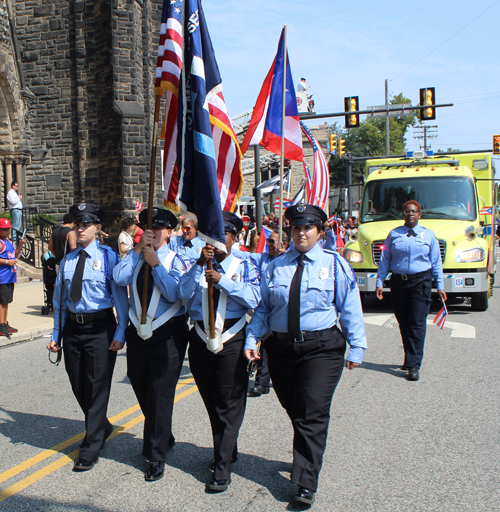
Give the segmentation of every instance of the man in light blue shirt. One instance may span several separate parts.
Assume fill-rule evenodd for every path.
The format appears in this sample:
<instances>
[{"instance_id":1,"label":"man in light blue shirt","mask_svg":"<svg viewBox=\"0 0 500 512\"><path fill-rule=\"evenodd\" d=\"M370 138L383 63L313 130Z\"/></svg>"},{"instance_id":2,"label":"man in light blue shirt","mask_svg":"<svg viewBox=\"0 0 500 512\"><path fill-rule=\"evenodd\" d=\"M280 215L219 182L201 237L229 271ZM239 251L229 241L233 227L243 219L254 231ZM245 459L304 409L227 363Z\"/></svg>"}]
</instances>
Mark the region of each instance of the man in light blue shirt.
<instances>
[{"instance_id":1,"label":"man in light blue shirt","mask_svg":"<svg viewBox=\"0 0 500 512\"><path fill-rule=\"evenodd\" d=\"M199 238L198 233L198 221L196 216L188 211L183 217L181 222L182 236L171 236L168 244L169 248L175 252L183 263L184 270L186 270L196 262L199 258L201 253L201 249L206 245L204 241Z\"/></svg>"},{"instance_id":2,"label":"man in light blue shirt","mask_svg":"<svg viewBox=\"0 0 500 512\"><path fill-rule=\"evenodd\" d=\"M106 217L105 212L97 205L81 203L70 208L70 213L74 220L78 246L62 260L56 282L53 299L54 311L54 327L51 341L47 346L48 350L59 352L62 338L65 358L65 366L76 398L85 415L86 434L80 446L79 456L74 463L74 471L85 471L93 468L98 459L99 453L113 429L106 415L112 377L117 351L123 347L125 340L125 331L128 321L128 307L126 289L113 280L113 271L119 259L118 254L109 247L101 245L95 239ZM112 308L116 306L117 322Z\"/></svg>"}]
</instances>

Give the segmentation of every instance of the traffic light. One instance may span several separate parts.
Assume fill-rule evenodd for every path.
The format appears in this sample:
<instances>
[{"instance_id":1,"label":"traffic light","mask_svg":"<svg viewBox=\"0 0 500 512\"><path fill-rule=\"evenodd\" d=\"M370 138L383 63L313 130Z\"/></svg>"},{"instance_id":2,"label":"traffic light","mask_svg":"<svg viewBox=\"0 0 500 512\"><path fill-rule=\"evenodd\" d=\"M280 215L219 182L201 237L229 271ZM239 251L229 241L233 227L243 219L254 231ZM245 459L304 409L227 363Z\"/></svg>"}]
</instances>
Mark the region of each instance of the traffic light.
<instances>
[{"instance_id":1,"label":"traffic light","mask_svg":"<svg viewBox=\"0 0 500 512\"><path fill-rule=\"evenodd\" d=\"M435 96L435 88L431 88L426 88L420 89L420 106L429 105L436 105ZM433 120L436 118L435 114L435 110L434 106L429 108L421 109L420 112L420 121L429 120Z\"/></svg>"},{"instance_id":2,"label":"traffic light","mask_svg":"<svg viewBox=\"0 0 500 512\"><path fill-rule=\"evenodd\" d=\"M331 133L330 132L328 141L329 143L329 152L333 154L335 152L337 144L336 138L336 134Z\"/></svg>"},{"instance_id":3,"label":"traffic light","mask_svg":"<svg viewBox=\"0 0 500 512\"><path fill-rule=\"evenodd\" d=\"M493 138L493 155L500 155L500 135L494 135Z\"/></svg>"},{"instance_id":4,"label":"traffic light","mask_svg":"<svg viewBox=\"0 0 500 512\"><path fill-rule=\"evenodd\" d=\"M351 97L344 97L345 112L355 112L359 110L359 96L355 96ZM359 127L360 123L359 122L359 114L355 114L351 115L345 115L345 128L354 128Z\"/></svg>"},{"instance_id":5,"label":"traffic light","mask_svg":"<svg viewBox=\"0 0 500 512\"><path fill-rule=\"evenodd\" d=\"M341 159L345 152L346 152L345 147L345 139L340 138L338 142L339 142L338 147L338 155Z\"/></svg>"}]
</instances>

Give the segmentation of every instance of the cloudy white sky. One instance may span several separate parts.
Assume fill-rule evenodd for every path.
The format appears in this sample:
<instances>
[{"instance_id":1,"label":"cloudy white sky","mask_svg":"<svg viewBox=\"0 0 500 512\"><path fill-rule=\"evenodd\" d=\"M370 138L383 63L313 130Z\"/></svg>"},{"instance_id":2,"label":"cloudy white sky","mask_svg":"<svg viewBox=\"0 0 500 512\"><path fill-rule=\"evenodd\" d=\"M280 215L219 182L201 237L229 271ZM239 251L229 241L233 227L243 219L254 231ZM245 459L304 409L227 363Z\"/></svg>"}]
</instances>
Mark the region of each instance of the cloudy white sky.
<instances>
[{"instance_id":1,"label":"cloudy white sky","mask_svg":"<svg viewBox=\"0 0 500 512\"><path fill-rule=\"evenodd\" d=\"M464 150L491 148L493 134L500 134L500 71L498 55L500 47L498 32L500 16L500 0L417 0L352 0L345 2L330 0L203 0L203 6L223 81L224 93L230 114L234 116L252 108L275 55L282 27L287 23L289 56L294 82L305 76L314 96L317 114L342 111L344 96L359 96L361 108L384 104L384 79L389 79L389 91L392 96L401 92L415 104L419 102L418 92L420 87L435 87L437 103L454 103L454 107L438 109L436 120L426 123L438 126L438 138L432 141L433 150L451 148ZM418 143L408 133L408 149L418 149ZM323 120L309 124L320 124Z\"/></svg>"}]
</instances>

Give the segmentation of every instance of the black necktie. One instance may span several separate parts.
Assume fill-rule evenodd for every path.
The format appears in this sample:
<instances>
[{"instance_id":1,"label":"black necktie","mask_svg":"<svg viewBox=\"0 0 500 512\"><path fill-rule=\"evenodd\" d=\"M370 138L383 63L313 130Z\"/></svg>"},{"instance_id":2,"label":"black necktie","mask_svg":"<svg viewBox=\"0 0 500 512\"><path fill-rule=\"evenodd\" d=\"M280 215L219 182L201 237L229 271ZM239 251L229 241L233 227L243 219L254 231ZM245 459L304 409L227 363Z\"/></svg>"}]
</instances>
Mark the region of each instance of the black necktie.
<instances>
[{"instance_id":1,"label":"black necktie","mask_svg":"<svg viewBox=\"0 0 500 512\"><path fill-rule=\"evenodd\" d=\"M141 302L142 300L143 294L145 268L146 264L145 262L140 269L137 278L137 289ZM148 283L148 295L147 304L149 305L152 296L154 285L154 279L152 273L150 272Z\"/></svg>"},{"instance_id":2,"label":"black necktie","mask_svg":"<svg viewBox=\"0 0 500 512\"><path fill-rule=\"evenodd\" d=\"M297 259L298 263L297 268L291 283L289 296L288 317L288 332L295 338L300 338L300 293L301 283L304 267L304 259L305 255L301 254Z\"/></svg>"},{"instance_id":3,"label":"black necktie","mask_svg":"<svg viewBox=\"0 0 500 512\"><path fill-rule=\"evenodd\" d=\"M77 264L72 282L70 297L73 302L76 303L81 299L82 293L82 285L84 270L87 254L85 250L81 250Z\"/></svg>"},{"instance_id":4,"label":"black necktie","mask_svg":"<svg viewBox=\"0 0 500 512\"><path fill-rule=\"evenodd\" d=\"M187 241L184 243L184 247L192 248L191 247L193 246L191 241Z\"/></svg>"},{"instance_id":5,"label":"black necktie","mask_svg":"<svg viewBox=\"0 0 500 512\"><path fill-rule=\"evenodd\" d=\"M409 229L409 231L407 233L407 237L411 237L412 236L417 237L417 235L414 231L413 229Z\"/></svg>"}]
</instances>

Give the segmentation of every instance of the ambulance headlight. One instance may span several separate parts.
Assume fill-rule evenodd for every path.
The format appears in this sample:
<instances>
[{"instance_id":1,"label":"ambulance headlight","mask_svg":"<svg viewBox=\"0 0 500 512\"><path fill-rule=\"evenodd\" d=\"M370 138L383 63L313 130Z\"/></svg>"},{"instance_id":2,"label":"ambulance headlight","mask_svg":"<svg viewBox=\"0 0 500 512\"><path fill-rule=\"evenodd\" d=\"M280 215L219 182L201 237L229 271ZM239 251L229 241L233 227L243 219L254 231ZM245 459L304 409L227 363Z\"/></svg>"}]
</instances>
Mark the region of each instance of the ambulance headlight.
<instances>
[{"instance_id":1,"label":"ambulance headlight","mask_svg":"<svg viewBox=\"0 0 500 512\"><path fill-rule=\"evenodd\" d=\"M363 261L363 256L361 252L348 249L344 251L344 258L350 263L362 263Z\"/></svg>"},{"instance_id":2,"label":"ambulance headlight","mask_svg":"<svg viewBox=\"0 0 500 512\"><path fill-rule=\"evenodd\" d=\"M485 260L485 251L481 248L476 248L472 249L466 250L456 253L456 263L462 263L479 262Z\"/></svg>"}]
</instances>

